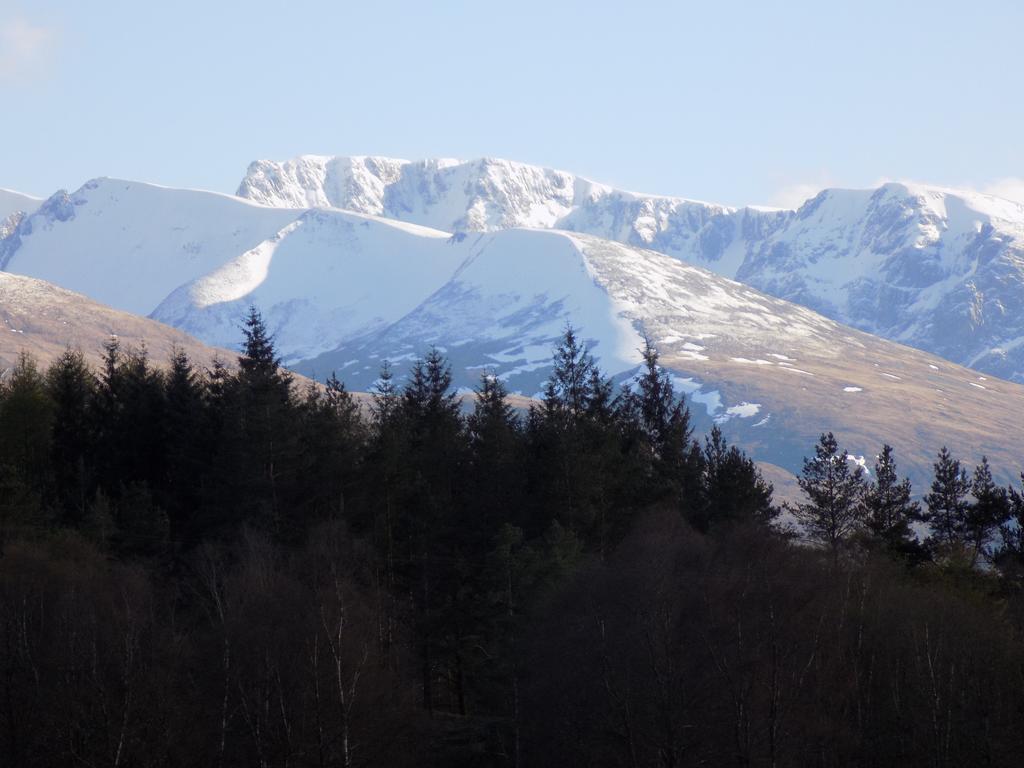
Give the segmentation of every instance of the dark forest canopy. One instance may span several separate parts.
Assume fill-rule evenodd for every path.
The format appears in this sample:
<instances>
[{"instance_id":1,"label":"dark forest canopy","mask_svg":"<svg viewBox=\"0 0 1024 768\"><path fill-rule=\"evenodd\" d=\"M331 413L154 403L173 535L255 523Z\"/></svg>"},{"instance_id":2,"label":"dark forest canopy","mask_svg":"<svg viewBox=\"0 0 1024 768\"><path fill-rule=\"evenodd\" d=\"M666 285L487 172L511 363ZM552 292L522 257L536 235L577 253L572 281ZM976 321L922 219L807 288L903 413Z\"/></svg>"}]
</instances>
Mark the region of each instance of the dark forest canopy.
<instances>
[{"instance_id":1,"label":"dark forest canopy","mask_svg":"<svg viewBox=\"0 0 1024 768\"><path fill-rule=\"evenodd\" d=\"M886 445L869 476L850 464L833 435L824 433L799 478L804 500L781 514L755 464L717 431L696 439L687 408L648 344L642 371L629 388L615 390L571 327L554 351L554 368L541 402L525 413L512 408L501 380L485 374L470 413L462 411L444 355L430 349L401 383L384 367L368 408L361 408L339 380L302 388L279 366L272 338L253 309L237 369L197 370L181 352L164 368L110 340L102 369L94 372L70 349L45 372L25 355L0 387L0 764L24 766L357 766L1016 765L1024 751L1023 494L994 484L985 461L971 473L943 448L929 492L919 504ZM796 538L783 519L798 520L805 535Z\"/></svg>"}]
</instances>

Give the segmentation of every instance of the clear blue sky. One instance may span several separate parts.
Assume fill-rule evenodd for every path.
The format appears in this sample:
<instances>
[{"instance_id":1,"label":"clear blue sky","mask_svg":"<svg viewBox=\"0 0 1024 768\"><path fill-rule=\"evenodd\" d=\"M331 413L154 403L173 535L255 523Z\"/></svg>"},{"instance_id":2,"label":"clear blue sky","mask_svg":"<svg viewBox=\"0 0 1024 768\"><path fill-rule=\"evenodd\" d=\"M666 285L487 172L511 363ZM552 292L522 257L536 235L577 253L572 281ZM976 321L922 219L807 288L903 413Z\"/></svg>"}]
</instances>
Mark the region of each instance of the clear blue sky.
<instances>
[{"instance_id":1,"label":"clear blue sky","mask_svg":"<svg viewBox=\"0 0 1024 768\"><path fill-rule=\"evenodd\" d=\"M475 157L489 155L563 168L626 188L736 204L781 202L806 189L828 185L865 186L887 177L1024 192L1024 54L1021 49L1024 3L1007 1L701 2L510 0L495 2L293 0L289 2L45 0L0 0L0 185L42 196L102 175L233 192L249 161L308 153Z\"/></svg>"}]
</instances>

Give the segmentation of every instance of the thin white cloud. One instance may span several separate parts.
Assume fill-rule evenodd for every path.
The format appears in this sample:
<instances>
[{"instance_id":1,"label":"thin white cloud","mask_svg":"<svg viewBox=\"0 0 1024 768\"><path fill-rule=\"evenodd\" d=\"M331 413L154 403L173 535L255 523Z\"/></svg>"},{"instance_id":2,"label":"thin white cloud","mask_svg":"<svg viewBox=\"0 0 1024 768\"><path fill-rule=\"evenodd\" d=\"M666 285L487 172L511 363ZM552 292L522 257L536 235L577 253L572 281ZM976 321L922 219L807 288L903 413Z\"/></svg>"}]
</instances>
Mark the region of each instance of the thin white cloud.
<instances>
[{"instance_id":1,"label":"thin white cloud","mask_svg":"<svg viewBox=\"0 0 1024 768\"><path fill-rule=\"evenodd\" d=\"M8 19L0 19L0 81L14 81L37 76L47 67L54 49L57 35L55 29L34 23L23 17L15 17Z\"/></svg>"},{"instance_id":2,"label":"thin white cloud","mask_svg":"<svg viewBox=\"0 0 1024 768\"><path fill-rule=\"evenodd\" d=\"M800 182L783 186L775 192L769 202L770 206L786 209L798 209L802 204L816 195L827 185L815 182Z\"/></svg>"},{"instance_id":3,"label":"thin white cloud","mask_svg":"<svg viewBox=\"0 0 1024 768\"><path fill-rule=\"evenodd\" d=\"M980 187L980 191L987 194L1021 203L1024 203L1024 178L1016 177L1004 177L990 182Z\"/></svg>"}]
</instances>

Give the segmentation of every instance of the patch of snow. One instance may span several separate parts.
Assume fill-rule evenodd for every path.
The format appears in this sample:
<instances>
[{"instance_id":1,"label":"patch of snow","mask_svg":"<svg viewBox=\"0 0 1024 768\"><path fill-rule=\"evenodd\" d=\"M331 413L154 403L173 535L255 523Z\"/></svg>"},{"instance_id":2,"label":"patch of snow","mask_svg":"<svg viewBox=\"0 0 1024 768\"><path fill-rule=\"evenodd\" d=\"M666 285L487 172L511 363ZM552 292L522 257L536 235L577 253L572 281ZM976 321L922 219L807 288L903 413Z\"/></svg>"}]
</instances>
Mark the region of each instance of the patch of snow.
<instances>
[{"instance_id":1,"label":"patch of snow","mask_svg":"<svg viewBox=\"0 0 1024 768\"><path fill-rule=\"evenodd\" d=\"M754 417L760 410L762 405L755 403L742 402L740 404L726 408L724 412L715 418L716 423L722 424L734 418L739 418L744 419Z\"/></svg>"},{"instance_id":2,"label":"patch of snow","mask_svg":"<svg viewBox=\"0 0 1024 768\"><path fill-rule=\"evenodd\" d=\"M862 469L865 475L870 476L870 471L868 467L866 457L862 455L858 456L851 454L847 454L846 459Z\"/></svg>"},{"instance_id":3,"label":"patch of snow","mask_svg":"<svg viewBox=\"0 0 1024 768\"><path fill-rule=\"evenodd\" d=\"M704 406L707 412L708 416L715 416L722 407L722 402L720 392L716 390L706 392L695 392L690 395L691 400Z\"/></svg>"}]
</instances>

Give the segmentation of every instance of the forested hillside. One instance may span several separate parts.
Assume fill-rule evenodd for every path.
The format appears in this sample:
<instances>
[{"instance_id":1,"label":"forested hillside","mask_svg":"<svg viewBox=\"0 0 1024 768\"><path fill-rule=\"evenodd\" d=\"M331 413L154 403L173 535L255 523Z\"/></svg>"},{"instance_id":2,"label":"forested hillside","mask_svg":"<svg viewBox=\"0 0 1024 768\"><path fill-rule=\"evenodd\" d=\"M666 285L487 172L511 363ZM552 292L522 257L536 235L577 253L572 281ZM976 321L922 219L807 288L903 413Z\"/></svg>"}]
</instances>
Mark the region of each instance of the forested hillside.
<instances>
[{"instance_id":1,"label":"forested hillside","mask_svg":"<svg viewBox=\"0 0 1024 768\"><path fill-rule=\"evenodd\" d=\"M71 349L45 371L25 354L0 389L0 764L19 766L677 766L1016 765L1024 746L1024 537L1024 499L1018 489L998 487L984 461L971 472L938 445L934 482L922 499L902 477L887 445L865 473L827 431L809 452L800 481L803 503L780 509L754 463L716 430L695 436L687 409L648 343L641 374L626 388L614 389L570 327L562 337L542 400L526 413L511 406L501 380L484 372L471 413L462 411L443 355L428 349L402 382L384 365L367 410L333 376L325 387L299 387L282 368L258 311L251 310L237 369L199 369L180 351L163 370L141 352L110 343L99 371Z\"/></svg>"}]
</instances>

